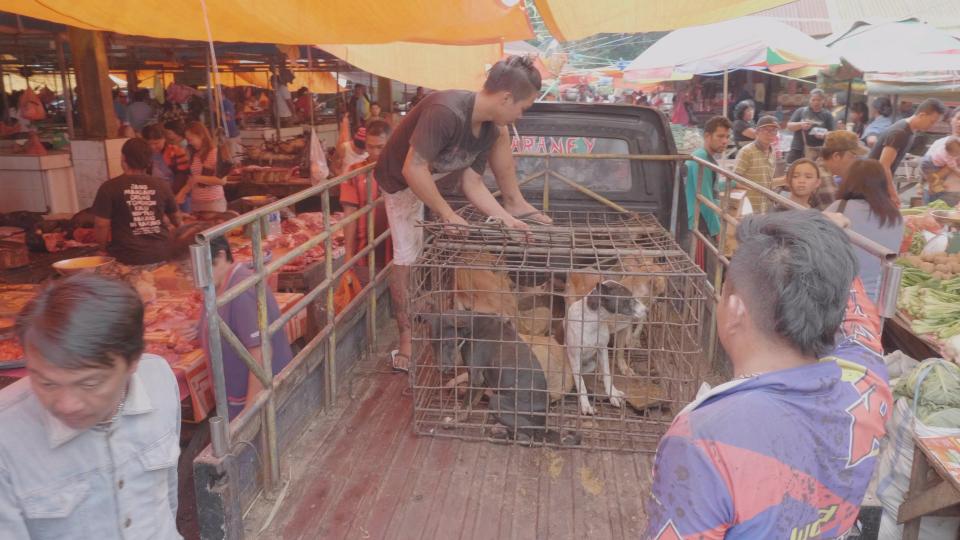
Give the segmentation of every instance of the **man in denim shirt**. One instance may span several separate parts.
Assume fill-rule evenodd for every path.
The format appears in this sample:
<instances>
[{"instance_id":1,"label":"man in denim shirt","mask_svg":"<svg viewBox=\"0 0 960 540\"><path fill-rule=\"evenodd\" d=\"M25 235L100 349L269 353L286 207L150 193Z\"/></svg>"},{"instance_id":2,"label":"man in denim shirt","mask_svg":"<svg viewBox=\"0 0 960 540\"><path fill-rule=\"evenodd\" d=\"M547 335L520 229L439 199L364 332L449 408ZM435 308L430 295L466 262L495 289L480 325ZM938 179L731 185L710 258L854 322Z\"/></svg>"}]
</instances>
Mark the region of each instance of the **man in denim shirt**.
<instances>
[{"instance_id":1,"label":"man in denim shirt","mask_svg":"<svg viewBox=\"0 0 960 540\"><path fill-rule=\"evenodd\" d=\"M0 425L5 433L0 439L0 539L159 539L180 539L175 523L177 507L177 464L179 453L180 404L176 379L167 363L160 357L144 354L143 305L136 292L126 284L88 273L65 278L40 293L20 314L15 327L24 349L29 376L0 391Z\"/></svg>"}]
</instances>

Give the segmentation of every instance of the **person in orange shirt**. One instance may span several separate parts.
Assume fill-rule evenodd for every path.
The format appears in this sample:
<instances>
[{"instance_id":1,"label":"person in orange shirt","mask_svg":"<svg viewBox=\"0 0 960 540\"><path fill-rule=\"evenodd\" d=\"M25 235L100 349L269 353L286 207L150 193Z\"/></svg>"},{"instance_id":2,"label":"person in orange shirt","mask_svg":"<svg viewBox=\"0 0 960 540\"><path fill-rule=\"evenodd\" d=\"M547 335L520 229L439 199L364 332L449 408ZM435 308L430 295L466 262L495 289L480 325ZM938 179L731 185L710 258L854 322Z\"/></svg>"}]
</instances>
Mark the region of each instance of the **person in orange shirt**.
<instances>
[{"instance_id":1,"label":"person in orange shirt","mask_svg":"<svg viewBox=\"0 0 960 540\"><path fill-rule=\"evenodd\" d=\"M379 204L374 210L374 232L371 236L367 230L367 217L364 216L344 227L344 236L346 260L350 260L355 254L362 250L388 228L385 207ZM379 188L371 170L366 173L360 174L340 185L340 202L344 210L345 218L367 204L367 181L372 183L372 197L375 201L380 195ZM363 161L352 165L347 172L361 168L374 163L378 160L385 146L391 130L389 124L381 120L369 122L366 128L366 144L367 158ZM391 258L389 239L375 249L376 270L382 269ZM359 272L358 276L364 285L368 279L369 272ZM365 257L357 263L366 269L367 261Z\"/></svg>"}]
</instances>

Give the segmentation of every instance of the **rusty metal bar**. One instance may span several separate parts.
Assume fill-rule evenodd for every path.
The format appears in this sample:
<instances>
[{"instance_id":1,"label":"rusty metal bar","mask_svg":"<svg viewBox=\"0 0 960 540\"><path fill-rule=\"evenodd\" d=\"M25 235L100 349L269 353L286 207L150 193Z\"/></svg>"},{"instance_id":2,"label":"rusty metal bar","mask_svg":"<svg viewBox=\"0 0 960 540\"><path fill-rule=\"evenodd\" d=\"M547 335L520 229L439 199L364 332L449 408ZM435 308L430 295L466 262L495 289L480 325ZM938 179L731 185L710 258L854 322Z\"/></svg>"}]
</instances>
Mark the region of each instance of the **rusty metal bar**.
<instances>
[{"instance_id":1,"label":"rusty metal bar","mask_svg":"<svg viewBox=\"0 0 960 540\"><path fill-rule=\"evenodd\" d=\"M252 248L256 275L260 278L256 285L258 325L260 338L261 361L265 378L262 391L266 394L266 405L263 414L263 432L265 456L261 461L265 489L269 492L275 491L279 485L280 479L279 455L277 444L276 412L273 383L271 337L267 331L268 325L267 281L264 267L262 243L263 237L262 220L257 220L252 223L251 230Z\"/></svg>"},{"instance_id":2,"label":"rusty metal bar","mask_svg":"<svg viewBox=\"0 0 960 540\"><path fill-rule=\"evenodd\" d=\"M586 187L581 185L559 173L555 171L547 171L549 176L551 174L558 179L583 194L588 196L609 207L620 212L626 213L630 212L627 209Z\"/></svg>"},{"instance_id":3,"label":"rusty metal bar","mask_svg":"<svg viewBox=\"0 0 960 540\"><path fill-rule=\"evenodd\" d=\"M332 406L335 401L336 387L336 328L334 325L328 341L326 364L324 373L325 387L325 401L327 407ZM332 239L329 233L325 239L325 272L328 277L333 274ZM325 190L322 194L322 208L325 232L330 230L330 221L329 216L331 208L329 190ZM335 292L332 283L327 289L327 319L331 321L335 316L334 296Z\"/></svg>"},{"instance_id":4,"label":"rusty metal bar","mask_svg":"<svg viewBox=\"0 0 960 540\"><path fill-rule=\"evenodd\" d=\"M235 334L229 327L223 319L219 319L219 324L221 335L230 345L260 382L266 387L270 385L270 379L261 365L257 362Z\"/></svg>"}]
</instances>

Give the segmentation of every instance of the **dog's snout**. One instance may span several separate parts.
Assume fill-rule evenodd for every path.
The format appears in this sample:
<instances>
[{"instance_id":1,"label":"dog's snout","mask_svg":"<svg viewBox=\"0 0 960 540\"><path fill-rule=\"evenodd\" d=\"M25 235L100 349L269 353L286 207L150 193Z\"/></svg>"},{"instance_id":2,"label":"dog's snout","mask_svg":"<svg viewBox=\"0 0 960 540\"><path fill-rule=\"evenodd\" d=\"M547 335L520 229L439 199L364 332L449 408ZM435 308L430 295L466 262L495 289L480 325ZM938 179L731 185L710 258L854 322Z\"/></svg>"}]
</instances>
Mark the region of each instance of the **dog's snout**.
<instances>
[{"instance_id":1,"label":"dog's snout","mask_svg":"<svg viewBox=\"0 0 960 540\"><path fill-rule=\"evenodd\" d=\"M647 311L647 309L643 302L634 299L633 304L633 313L636 318L645 318Z\"/></svg>"}]
</instances>

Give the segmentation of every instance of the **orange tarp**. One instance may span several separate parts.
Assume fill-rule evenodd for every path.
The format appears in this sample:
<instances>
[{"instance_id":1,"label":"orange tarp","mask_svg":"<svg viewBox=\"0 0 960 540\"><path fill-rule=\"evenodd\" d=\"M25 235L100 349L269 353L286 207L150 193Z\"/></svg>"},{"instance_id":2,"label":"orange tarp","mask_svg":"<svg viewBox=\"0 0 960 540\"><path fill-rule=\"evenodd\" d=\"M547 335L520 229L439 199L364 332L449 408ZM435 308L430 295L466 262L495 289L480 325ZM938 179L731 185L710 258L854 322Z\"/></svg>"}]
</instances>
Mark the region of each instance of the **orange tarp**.
<instances>
[{"instance_id":1,"label":"orange tarp","mask_svg":"<svg viewBox=\"0 0 960 540\"><path fill-rule=\"evenodd\" d=\"M453 46L407 43L393 43L381 45L317 45L321 48L351 64L369 72L411 85L440 90L451 89L478 90L486 79L486 71L502 57L502 46L498 44L463 46Z\"/></svg>"},{"instance_id":2,"label":"orange tarp","mask_svg":"<svg viewBox=\"0 0 960 540\"><path fill-rule=\"evenodd\" d=\"M528 39L533 36L522 2L491 0L367 0L361 2L303 0L205 0L213 40L223 42L250 42L292 44L335 43L361 44L403 41L449 44L476 44ZM133 2L109 0L5 0L2 9L8 12L83 28L154 37L204 41L208 40L200 0L140 0Z\"/></svg>"},{"instance_id":3,"label":"orange tarp","mask_svg":"<svg viewBox=\"0 0 960 540\"><path fill-rule=\"evenodd\" d=\"M670 30L684 27L702 25L747 15L788 3L788 0L664 0L593 0L585 1L563 0L537 0L536 4L544 22L553 36L562 41L581 39L597 33L633 33Z\"/></svg>"}]
</instances>

